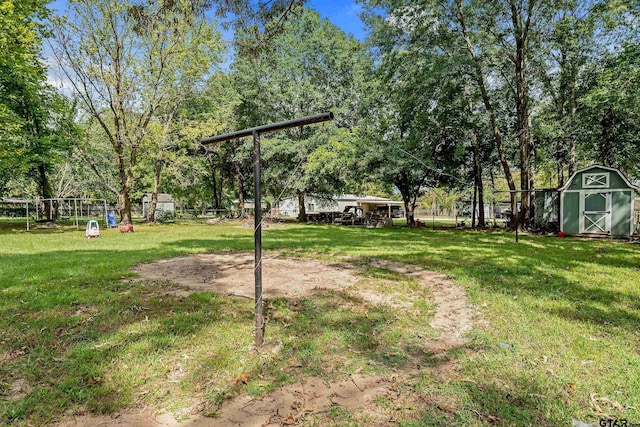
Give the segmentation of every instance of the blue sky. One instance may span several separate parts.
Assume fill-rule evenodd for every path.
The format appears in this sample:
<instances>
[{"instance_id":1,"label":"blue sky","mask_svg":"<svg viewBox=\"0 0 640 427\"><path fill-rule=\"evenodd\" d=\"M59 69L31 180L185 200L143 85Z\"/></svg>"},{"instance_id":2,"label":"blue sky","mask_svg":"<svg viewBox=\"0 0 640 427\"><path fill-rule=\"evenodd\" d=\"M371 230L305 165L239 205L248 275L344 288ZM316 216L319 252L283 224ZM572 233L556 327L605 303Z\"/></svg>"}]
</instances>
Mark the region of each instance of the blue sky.
<instances>
[{"instance_id":1,"label":"blue sky","mask_svg":"<svg viewBox=\"0 0 640 427\"><path fill-rule=\"evenodd\" d=\"M339 27L344 31L353 35L359 40L364 41L366 34L363 24L358 15L362 9L360 5L358 5L352 0L311 0L307 4L319 12L322 16L327 18L335 25Z\"/></svg>"}]
</instances>

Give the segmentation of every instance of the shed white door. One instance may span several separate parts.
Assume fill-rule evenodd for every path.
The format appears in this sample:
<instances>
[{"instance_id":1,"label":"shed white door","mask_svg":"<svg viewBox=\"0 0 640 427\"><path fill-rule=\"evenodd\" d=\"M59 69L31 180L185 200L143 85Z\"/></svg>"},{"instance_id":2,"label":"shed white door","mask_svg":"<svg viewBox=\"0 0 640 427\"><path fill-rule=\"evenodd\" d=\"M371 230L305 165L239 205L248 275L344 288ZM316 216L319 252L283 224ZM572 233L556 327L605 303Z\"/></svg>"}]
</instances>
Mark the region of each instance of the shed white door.
<instances>
[{"instance_id":1,"label":"shed white door","mask_svg":"<svg viewBox=\"0 0 640 427\"><path fill-rule=\"evenodd\" d=\"M583 192L580 202L581 215L580 218L580 234L610 234L611 230L611 192Z\"/></svg>"}]
</instances>

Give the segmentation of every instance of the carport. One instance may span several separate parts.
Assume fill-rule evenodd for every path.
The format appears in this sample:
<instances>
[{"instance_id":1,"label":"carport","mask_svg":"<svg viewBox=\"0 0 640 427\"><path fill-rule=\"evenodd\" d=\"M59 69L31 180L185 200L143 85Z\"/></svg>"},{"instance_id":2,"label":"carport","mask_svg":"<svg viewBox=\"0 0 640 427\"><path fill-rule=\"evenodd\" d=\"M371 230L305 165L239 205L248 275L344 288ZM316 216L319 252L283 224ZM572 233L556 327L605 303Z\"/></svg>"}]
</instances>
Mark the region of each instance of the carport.
<instances>
[{"instance_id":1,"label":"carport","mask_svg":"<svg viewBox=\"0 0 640 427\"><path fill-rule=\"evenodd\" d=\"M387 217L389 221L389 225L393 224L392 223L392 206L403 206L403 202L399 201L394 201L386 198L372 197L366 197L362 198L356 199L357 206L362 206L365 216L369 216L380 211L379 207L386 207Z\"/></svg>"}]
</instances>

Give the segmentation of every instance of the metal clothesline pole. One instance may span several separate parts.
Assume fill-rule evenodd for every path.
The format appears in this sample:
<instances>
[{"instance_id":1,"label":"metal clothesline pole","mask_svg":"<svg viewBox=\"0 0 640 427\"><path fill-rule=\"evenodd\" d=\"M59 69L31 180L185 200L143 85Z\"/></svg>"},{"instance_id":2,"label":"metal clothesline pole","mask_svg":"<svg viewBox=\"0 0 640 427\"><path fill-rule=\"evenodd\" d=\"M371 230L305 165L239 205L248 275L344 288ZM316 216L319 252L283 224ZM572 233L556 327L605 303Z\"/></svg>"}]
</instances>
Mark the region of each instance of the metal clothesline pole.
<instances>
[{"instance_id":1,"label":"metal clothesline pole","mask_svg":"<svg viewBox=\"0 0 640 427\"><path fill-rule=\"evenodd\" d=\"M557 190L555 189L534 189L530 190L521 190L495 191L495 193L508 193L512 194L523 193L535 193L540 191L551 190ZM519 217L517 209L517 200L516 203L516 212L512 213L514 217L515 223L515 239L516 243L519 243Z\"/></svg>"},{"instance_id":2,"label":"metal clothesline pole","mask_svg":"<svg viewBox=\"0 0 640 427\"><path fill-rule=\"evenodd\" d=\"M207 144L232 140L250 136L255 132L259 134L281 130L293 127L297 127L331 120L334 118L333 113L329 112L318 114L272 124L259 126L225 134L205 138L200 142L203 144Z\"/></svg>"},{"instance_id":3,"label":"metal clothesline pole","mask_svg":"<svg viewBox=\"0 0 640 427\"><path fill-rule=\"evenodd\" d=\"M257 131L253 131L253 152L254 160L253 164L254 170L254 186L255 190L254 201L254 248L255 246L254 258L255 312L255 342L256 346L262 345L264 338L264 322L262 292L262 231L261 192L260 180L261 176L260 161L260 135Z\"/></svg>"},{"instance_id":4,"label":"metal clothesline pole","mask_svg":"<svg viewBox=\"0 0 640 427\"><path fill-rule=\"evenodd\" d=\"M296 119L251 128L206 138L201 141L202 144L218 143L249 136L253 136L254 196L254 270L255 292L255 344L257 348L264 343L264 325L262 289L262 224L260 176L260 135L264 133L328 121L334 118L333 113L326 112L320 114L308 116Z\"/></svg>"}]
</instances>

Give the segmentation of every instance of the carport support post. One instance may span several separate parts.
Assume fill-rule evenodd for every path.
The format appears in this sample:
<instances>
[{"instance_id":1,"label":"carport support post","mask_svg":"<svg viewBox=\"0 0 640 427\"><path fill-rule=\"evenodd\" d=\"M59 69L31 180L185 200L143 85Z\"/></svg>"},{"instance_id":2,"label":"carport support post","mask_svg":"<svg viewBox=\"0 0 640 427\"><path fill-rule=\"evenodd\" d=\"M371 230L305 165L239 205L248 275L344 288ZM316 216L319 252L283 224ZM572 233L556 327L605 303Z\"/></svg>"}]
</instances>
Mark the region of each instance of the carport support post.
<instances>
[{"instance_id":1,"label":"carport support post","mask_svg":"<svg viewBox=\"0 0 640 427\"><path fill-rule=\"evenodd\" d=\"M263 311L262 288L262 237L261 230L262 226L261 197L260 176L261 178L260 163L260 135L257 131L253 131L254 181L254 187L255 191L254 200L254 239L255 261L254 273L255 277L255 344L257 348L263 344L264 336L264 322Z\"/></svg>"}]
</instances>

